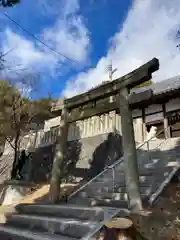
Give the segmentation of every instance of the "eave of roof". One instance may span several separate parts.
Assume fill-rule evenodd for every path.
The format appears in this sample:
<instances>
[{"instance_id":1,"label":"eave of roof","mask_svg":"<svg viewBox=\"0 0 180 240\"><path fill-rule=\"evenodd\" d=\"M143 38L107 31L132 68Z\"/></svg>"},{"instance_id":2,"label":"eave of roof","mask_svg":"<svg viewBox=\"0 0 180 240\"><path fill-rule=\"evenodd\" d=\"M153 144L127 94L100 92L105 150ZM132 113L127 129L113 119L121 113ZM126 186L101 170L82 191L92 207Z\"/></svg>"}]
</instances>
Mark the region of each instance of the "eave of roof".
<instances>
[{"instance_id":1,"label":"eave of roof","mask_svg":"<svg viewBox=\"0 0 180 240\"><path fill-rule=\"evenodd\" d=\"M152 89L154 97L155 96L160 95L164 95L164 94L172 92L177 90L180 89L180 75L158 82L154 83L151 85L140 88L135 89L135 88L131 90L131 92L138 93L142 92L149 89Z\"/></svg>"},{"instance_id":2,"label":"eave of roof","mask_svg":"<svg viewBox=\"0 0 180 240\"><path fill-rule=\"evenodd\" d=\"M160 96L160 95L164 96L174 92L177 92L178 89L180 89L180 75L174 77L166 79L165 80L154 83L151 85L140 88L133 88L131 91L131 93L138 93L146 91L151 89L153 92L153 96ZM52 111L61 111L63 103L63 102L64 101L60 100L52 107Z\"/></svg>"}]
</instances>

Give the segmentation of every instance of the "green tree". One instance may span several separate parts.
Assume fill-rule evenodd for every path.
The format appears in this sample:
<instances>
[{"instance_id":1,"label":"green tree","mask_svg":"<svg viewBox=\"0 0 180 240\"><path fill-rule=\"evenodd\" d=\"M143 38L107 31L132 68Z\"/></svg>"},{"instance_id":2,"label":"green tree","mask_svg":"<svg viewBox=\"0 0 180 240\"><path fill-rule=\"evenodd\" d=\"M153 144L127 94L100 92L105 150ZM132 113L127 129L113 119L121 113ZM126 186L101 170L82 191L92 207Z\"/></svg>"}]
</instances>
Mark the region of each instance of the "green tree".
<instances>
[{"instance_id":1,"label":"green tree","mask_svg":"<svg viewBox=\"0 0 180 240\"><path fill-rule=\"evenodd\" d=\"M0 0L0 6L7 7L11 7L20 2L20 0Z\"/></svg>"},{"instance_id":2,"label":"green tree","mask_svg":"<svg viewBox=\"0 0 180 240\"><path fill-rule=\"evenodd\" d=\"M12 178L16 177L15 176L15 170L18 159L19 149L22 137L26 133L33 128L34 123L40 123L44 122L44 120L52 117L51 111L51 107L52 99L48 98L40 99L35 101L30 99L29 97L24 97L21 92L21 91L16 88L7 81L0 81L0 137L8 142L14 151L14 158L12 174Z\"/></svg>"}]
</instances>

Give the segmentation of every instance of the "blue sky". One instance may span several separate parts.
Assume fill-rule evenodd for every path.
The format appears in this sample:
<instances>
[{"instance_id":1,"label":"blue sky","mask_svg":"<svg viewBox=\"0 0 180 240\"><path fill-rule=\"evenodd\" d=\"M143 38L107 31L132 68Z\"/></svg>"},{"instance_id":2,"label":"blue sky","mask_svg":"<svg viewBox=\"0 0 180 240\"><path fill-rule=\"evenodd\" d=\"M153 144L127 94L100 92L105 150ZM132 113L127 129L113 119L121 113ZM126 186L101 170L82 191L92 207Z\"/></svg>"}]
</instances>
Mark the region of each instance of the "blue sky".
<instances>
[{"instance_id":1,"label":"blue sky","mask_svg":"<svg viewBox=\"0 0 180 240\"><path fill-rule=\"evenodd\" d=\"M113 66L119 70L115 73L114 78L121 76L131 71L152 58L157 57L160 61L160 70L154 74L153 79L155 81L174 76L179 74L180 53L176 46L179 41L176 37L177 32L180 26L180 4L178 0L133 0L123 0L119 1L115 0L51 0L38 0L34 1L22 0L20 4L10 9L0 9L1 31L0 45L3 52L11 51L5 57L7 67L6 76L20 78L21 76L30 74L36 76L35 80L38 86L38 96L46 96L49 91L54 97L71 96L85 91L108 79L108 75L106 71L107 66L110 60L112 60ZM67 56L68 60L50 50L23 31L3 15L4 11L17 22L59 53Z\"/></svg>"}]
</instances>

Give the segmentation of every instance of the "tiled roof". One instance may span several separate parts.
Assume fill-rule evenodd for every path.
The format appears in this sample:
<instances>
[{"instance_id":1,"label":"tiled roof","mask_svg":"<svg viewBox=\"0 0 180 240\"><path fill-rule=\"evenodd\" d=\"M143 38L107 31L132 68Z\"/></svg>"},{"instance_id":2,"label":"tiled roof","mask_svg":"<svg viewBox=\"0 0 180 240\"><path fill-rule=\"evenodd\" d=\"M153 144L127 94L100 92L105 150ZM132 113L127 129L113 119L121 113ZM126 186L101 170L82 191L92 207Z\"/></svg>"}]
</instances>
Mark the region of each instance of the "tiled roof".
<instances>
[{"instance_id":1,"label":"tiled roof","mask_svg":"<svg viewBox=\"0 0 180 240\"><path fill-rule=\"evenodd\" d=\"M155 95L159 95L160 94L169 92L175 90L180 89L180 75L175 77L174 77L155 83L154 83L151 85L143 87L144 88L132 89L131 93L132 92L133 92L137 93L142 92L146 90L151 89L153 90L153 94Z\"/></svg>"}]
</instances>

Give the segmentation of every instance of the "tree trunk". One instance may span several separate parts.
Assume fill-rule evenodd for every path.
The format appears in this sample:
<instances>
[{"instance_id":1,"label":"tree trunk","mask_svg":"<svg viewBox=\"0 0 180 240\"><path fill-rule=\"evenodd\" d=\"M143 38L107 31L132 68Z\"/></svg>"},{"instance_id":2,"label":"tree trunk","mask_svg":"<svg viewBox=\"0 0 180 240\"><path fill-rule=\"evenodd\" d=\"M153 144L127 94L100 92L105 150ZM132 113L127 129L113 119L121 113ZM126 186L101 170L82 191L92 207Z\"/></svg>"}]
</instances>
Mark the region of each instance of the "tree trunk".
<instances>
[{"instance_id":1,"label":"tree trunk","mask_svg":"<svg viewBox=\"0 0 180 240\"><path fill-rule=\"evenodd\" d=\"M14 157L12 169L11 174L11 179L16 179L17 175L17 167L19 155L18 153L19 151L18 141L19 142L20 133L18 132L15 139L14 148Z\"/></svg>"},{"instance_id":2,"label":"tree trunk","mask_svg":"<svg viewBox=\"0 0 180 240\"><path fill-rule=\"evenodd\" d=\"M63 164L65 164L64 159L65 161L65 150L67 143L68 128L67 121L67 111L64 107L64 109L62 109L60 126L60 130L55 149L55 152L53 164L51 176L50 187L49 194L49 198L50 202L55 203L59 201L60 190L60 186L63 172Z\"/></svg>"},{"instance_id":3,"label":"tree trunk","mask_svg":"<svg viewBox=\"0 0 180 240\"><path fill-rule=\"evenodd\" d=\"M116 239L119 240L135 240L135 238L133 238L129 232L125 230L121 230L117 231L116 229Z\"/></svg>"},{"instance_id":4,"label":"tree trunk","mask_svg":"<svg viewBox=\"0 0 180 240\"><path fill-rule=\"evenodd\" d=\"M134 135L133 121L132 116L131 110L129 104L129 98L128 89L124 88L120 90L120 112L121 116L122 132L123 143L124 155L125 177L127 193L128 194L129 206L132 211L140 211L142 208L139 186L139 179L137 161L136 147Z\"/></svg>"},{"instance_id":5,"label":"tree trunk","mask_svg":"<svg viewBox=\"0 0 180 240\"><path fill-rule=\"evenodd\" d=\"M116 229L112 228L113 229L107 229L105 235L104 240L134 240L137 238L132 237L132 234L125 230Z\"/></svg>"},{"instance_id":6,"label":"tree trunk","mask_svg":"<svg viewBox=\"0 0 180 240\"><path fill-rule=\"evenodd\" d=\"M130 219L124 218L114 218L109 221L105 223L105 228L106 226L104 233L104 240L135 240L136 238L136 231L133 225L133 223Z\"/></svg>"}]
</instances>

